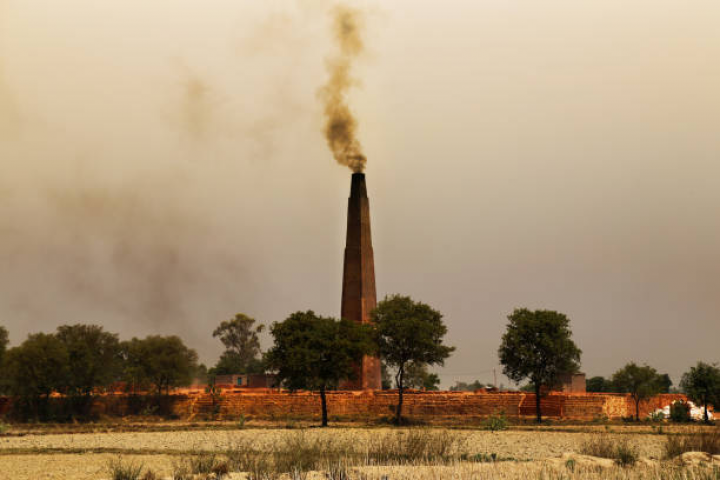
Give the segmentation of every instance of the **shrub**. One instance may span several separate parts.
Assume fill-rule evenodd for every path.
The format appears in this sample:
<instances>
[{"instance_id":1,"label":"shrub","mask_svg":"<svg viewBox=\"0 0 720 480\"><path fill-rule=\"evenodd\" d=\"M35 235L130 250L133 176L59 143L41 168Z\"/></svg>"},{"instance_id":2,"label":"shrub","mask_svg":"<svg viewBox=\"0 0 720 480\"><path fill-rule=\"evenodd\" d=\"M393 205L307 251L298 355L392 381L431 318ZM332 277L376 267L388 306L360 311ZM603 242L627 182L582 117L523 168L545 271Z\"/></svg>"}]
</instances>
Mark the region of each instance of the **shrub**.
<instances>
[{"instance_id":1,"label":"shrub","mask_svg":"<svg viewBox=\"0 0 720 480\"><path fill-rule=\"evenodd\" d=\"M110 461L108 467L112 480L139 480L142 472L143 466L142 464L137 464L134 462L124 462L121 458Z\"/></svg>"},{"instance_id":2,"label":"shrub","mask_svg":"<svg viewBox=\"0 0 720 480\"><path fill-rule=\"evenodd\" d=\"M508 427L508 421L503 410L498 414L493 414L484 422L485 428L493 432L506 430Z\"/></svg>"},{"instance_id":3,"label":"shrub","mask_svg":"<svg viewBox=\"0 0 720 480\"><path fill-rule=\"evenodd\" d=\"M679 400L672 403L670 407L670 418L673 422L680 423L686 423L691 421L690 411L690 407L688 403Z\"/></svg>"}]
</instances>

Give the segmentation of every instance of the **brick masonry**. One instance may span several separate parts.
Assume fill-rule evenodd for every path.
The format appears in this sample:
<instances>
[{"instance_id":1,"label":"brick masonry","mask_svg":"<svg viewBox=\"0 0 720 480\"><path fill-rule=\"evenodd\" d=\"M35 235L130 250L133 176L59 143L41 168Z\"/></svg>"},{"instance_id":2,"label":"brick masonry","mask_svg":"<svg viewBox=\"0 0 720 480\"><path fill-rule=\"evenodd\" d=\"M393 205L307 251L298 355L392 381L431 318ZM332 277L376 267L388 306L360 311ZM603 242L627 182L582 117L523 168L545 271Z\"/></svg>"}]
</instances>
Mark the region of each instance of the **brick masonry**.
<instances>
[{"instance_id":1,"label":"brick masonry","mask_svg":"<svg viewBox=\"0 0 720 480\"><path fill-rule=\"evenodd\" d=\"M228 389L222 391L214 405L212 395L199 391L173 395L170 401L173 413L181 418L188 419L209 417L215 410L220 418L236 418L243 415L259 419L276 419L291 418L318 419L320 414L320 399L318 394L307 392L294 393L257 389L250 390ZM498 393L480 391L475 392L408 392L405 397L404 412L408 417L428 420L448 418L482 418L502 412L511 419L533 419L535 414L535 394L522 392ZM571 394L554 392L542 398L543 415L548 418L562 420L588 421L603 419L615 420L634 415L634 403L628 394ZM328 404L329 414L347 419L367 420L391 415L392 407L397 403L397 393L390 391L342 391L328 393ZM121 395L107 395L97 399L95 407L97 413L112 415L124 415L126 411L126 397ZM658 396L641 404L641 418L645 418L649 412L667 405L678 399L686 399L685 395L667 394Z\"/></svg>"}]
</instances>

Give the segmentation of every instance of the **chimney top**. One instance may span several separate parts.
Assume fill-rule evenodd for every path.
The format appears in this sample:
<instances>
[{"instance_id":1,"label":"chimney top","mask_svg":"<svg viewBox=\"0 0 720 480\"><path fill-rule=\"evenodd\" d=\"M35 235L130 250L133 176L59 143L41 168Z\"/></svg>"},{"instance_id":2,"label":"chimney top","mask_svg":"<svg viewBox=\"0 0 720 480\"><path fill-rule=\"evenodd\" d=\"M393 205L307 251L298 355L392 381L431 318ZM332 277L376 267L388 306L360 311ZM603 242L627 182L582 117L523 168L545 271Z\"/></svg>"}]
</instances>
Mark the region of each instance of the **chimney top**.
<instances>
[{"instance_id":1,"label":"chimney top","mask_svg":"<svg viewBox=\"0 0 720 480\"><path fill-rule=\"evenodd\" d=\"M351 189L351 198L356 197L367 198L367 192L365 178L365 174L360 172L352 174Z\"/></svg>"}]
</instances>

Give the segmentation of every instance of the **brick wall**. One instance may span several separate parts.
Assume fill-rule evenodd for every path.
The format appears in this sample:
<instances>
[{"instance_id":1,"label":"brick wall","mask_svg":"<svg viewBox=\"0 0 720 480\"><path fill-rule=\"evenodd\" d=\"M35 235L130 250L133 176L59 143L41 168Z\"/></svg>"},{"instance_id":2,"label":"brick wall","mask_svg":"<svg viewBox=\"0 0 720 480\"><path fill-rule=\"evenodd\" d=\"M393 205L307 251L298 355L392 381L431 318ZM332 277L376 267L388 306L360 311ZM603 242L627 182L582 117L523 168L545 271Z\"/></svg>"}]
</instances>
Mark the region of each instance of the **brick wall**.
<instances>
[{"instance_id":1,"label":"brick wall","mask_svg":"<svg viewBox=\"0 0 720 480\"><path fill-rule=\"evenodd\" d=\"M289 393L262 389L230 389L222 391L214 406L211 395L199 391L175 395L170 399L170 409L180 418L207 417L215 410L220 418L233 418L242 415L265 419L300 418L318 418L320 411L320 395L308 392ZM531 393L516 392L508 393L479 392L406 392L403 409L405 416L418 418L467 417L483 418L502 411L510 418L535 418L535 396ZM622 394L567 394L554 392L541 398L543 415L548 418L585 421L604 418L617 419L634 415L634 403L629 396ZM398 398L395 392L344 392L328 392L328 409L331 416L340 416L344 418L368 419L391 415ZM124 396L106 396L98 399L96 411L110 415L124 415ZM677 399L685 399L684 395L661 395L641 404L641 419L651 411L666 405Z\"/></svg>"},{"instance_id":2,"label":"brick wall","mask_svg":"<svg viewBox=\"0 0 720 480\"><path fill-rule=\"evenodd\" d=\"M219 418L231 419L243 415L255 418L272 419L298 418L317 419L320 413L320 395L308 392L289 393L266 389L223 389L214 404L212 396L201 390L178 393L164 399L163 411L185 419L209 417L215 411ZM440 419L444 417L465 418L483 418L495 413L504 412L507 417L518 419L535 417L535 394L522 392L498 393L479 391L475 392L407 392L404 401L404 416L426 419ZM575 394L554 392L541 398L543 413L546 418L586 421L605 418L618 419L634 415L635 407L631 397L623 394L601 394L597 393ZM390 391L342 392L328 392L328 407L330 415L359 420L390 416L393 412L398 399L397 393ZM104 395L96 398L94 409L96 413L111 416L124 416L130 413L129 397L122 395ZM661 395L641 404L641 418L645 418L649 412L665 406L678 399L685 399L684 395ZM10 403L8 399L0 397L0 415L9 411Z\"/></svg>"}]
</instances>

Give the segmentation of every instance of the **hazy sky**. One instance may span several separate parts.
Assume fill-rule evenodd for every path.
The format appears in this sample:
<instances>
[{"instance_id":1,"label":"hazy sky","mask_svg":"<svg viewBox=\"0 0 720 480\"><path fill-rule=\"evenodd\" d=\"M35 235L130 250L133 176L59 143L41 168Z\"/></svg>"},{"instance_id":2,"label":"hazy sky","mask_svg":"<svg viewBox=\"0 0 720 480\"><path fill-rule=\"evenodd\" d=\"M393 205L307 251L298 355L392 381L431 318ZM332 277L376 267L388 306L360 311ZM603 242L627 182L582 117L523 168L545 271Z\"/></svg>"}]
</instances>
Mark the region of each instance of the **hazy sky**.
<instances>
[{"instance_id":1,"label":"hazy sky","mask_svg":"<svg viewBox=\"0 0 720 480\"><path fill-rule=\"evenodd\" d=\"M358 87L351 98L365 150L375 249L378 294L406 293L444 312L456 352L440 372L445 387L459 380L491 381L506 317L515 307L556 309L569 315L586 373L607 375L631 360L648 363L676 379L696 360L720 361L720 40L719 1L605 0L601 2L494 0L351 2L365 13L366 54L357 66ZM327 0L209 0L0 0L0 319L17 345L30 332L49 331L61 324L98 323L126 338L154 333L181 335L210 364L221 351L210 331L221 321L241 311L269 324L303 308L339 316L345 218L351 171L336 164L324 141L318 88L326 81L326 59L334 53Z\"/></svg>"}]
</instances>

